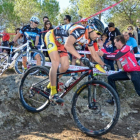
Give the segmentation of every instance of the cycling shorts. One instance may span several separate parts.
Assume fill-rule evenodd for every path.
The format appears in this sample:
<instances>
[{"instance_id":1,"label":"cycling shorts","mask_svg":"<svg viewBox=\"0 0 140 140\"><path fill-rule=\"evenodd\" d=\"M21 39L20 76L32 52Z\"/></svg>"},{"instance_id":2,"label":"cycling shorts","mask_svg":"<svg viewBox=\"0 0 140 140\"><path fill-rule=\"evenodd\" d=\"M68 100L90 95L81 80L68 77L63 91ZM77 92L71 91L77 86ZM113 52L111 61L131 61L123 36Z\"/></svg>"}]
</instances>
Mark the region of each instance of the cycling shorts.
<instances>
[{"instance_id":1,"label":"cycling shorts","mask_svg":"<svg viewBox=\"0 0 140 140\"><path fill-rule=\"evenodd\" d=\"M58 51L58 52L60 56L60 57L67 56L68 56L68 54L65 48L64 49L64 44L59 43L54 35L54 34L53 30L51 30L48 32L47 33L45 36L45 42L48 50L48 54L49 54L54 51Z\"/></svg>"}]
</instances>

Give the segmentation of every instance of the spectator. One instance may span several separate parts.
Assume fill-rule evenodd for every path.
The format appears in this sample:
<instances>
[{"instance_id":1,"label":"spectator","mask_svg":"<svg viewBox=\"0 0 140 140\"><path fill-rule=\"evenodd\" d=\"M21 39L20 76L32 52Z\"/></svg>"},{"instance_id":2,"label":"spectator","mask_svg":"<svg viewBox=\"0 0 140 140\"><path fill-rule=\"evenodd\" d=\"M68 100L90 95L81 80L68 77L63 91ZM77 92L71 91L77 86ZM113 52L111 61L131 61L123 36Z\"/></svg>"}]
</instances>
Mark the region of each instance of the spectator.
<instances>
[{"instance_id":1,"label":"spectator","mask_svg":"<svg viewBox=\"0 0 140 140\"><path fill-rule=\"evenodd\" d=\"M135 37L134 32L133 26L128 26L127 29L129 36L135 38L136 40L136 35Z\"/></svg>"},{"instance_id":2,"label":"spectator","mask_svg":"<svg viewBox=\"0 0 140 140\"><path fill-rule=\"evenodd\" d=\"M108 36L108 41L110 41L106 44L107 46L112 45L115 52L116 48L114 44L114 38L119 35L121 35L120 31L116 28L114 23L112 22L111 21L108 25L108 27L106 27L104 33L106 33ZM121 63L117 60L117 62L118 70L121 71L122 69Z\"/></svg>"},{"instance_id":3,"label":"spectator","mask_svg":"<svg viewBox=\"0 0 140 140\"><path fill-rule=\"evenodd\" d=\"M137 54L138 53L138 49L136 40L132 37L129 36L129 32L125 31L123 33L126 43L126 45L131 46L134 52L134 54ZM136 58L137 61L140 60L139 58Z\"/></svg>"},{"instance_id":4,"label":"spectator","mask_svg":"<svg viewBox=\"0 0 140 140\"><path fill-rule=\"evenodd\" d=\"M1 42L2 36L2 34L0 34L0 46L2 46L2 40ZM2 52L2 48L0 48L0 52Z\"/></svg>"},{"instance_id":5,"label":"spectator","mask_svg":"<svg viewBox=\"0 0 140 140\"><path fill-rule=\"evenodd\" d=\"M138 49L140 49L140 19L137 19L136 21L137 27L136 28L138 36Z\"/></svg>"},{"instance_id":6,"label":"spectator","mask_svg":"<svg viewBox=\"0 0 140 140\"><path fill-rule=\"evenodd\" d=\"M19 46L23 45L23 35L21 34L17 40L16 42L17 46ZM16 28L16 35L20 32L20 28Z\"/></svg>"},{"instance_id":7,"label":"spectator","mask_svg":"<svg viewBox=\"0 0 140 140\"><path fill-rule=\"evenodd\" d=\"M99 55L113 60L117 59L121 61L124 71L119 72L114 74L109 75L108 78L108 82L115 90L117 93L116 84L115 86L115 81L122 80L131 80L133 84L138 95L140 96L140 66L138 65L133 52L131 51L131 47L127 45L125 45L126 42L124 36L122 35L118 35L120 36L116 36L114 42L115 40L115 44L117 48L118 49L114 52L109 54L103 49L101 49L103 50L98 52ZM114 103L113 99L109 100L108 99L108 103L112 104ZM102 42L99 42L100 46L102 46Z\"/></svg>"},{"instance_id":8,"label":"spectator","mask_svg":"<svg viewBox=\"0 0 140 140\"><path fill-rule=\"evenodd\" d=\"M71 25L70 21L71 23L71 16L69 15L65 15L64 20L64 25L61 27L65 30L68 30Z\"/></svg>"},{"instance_id":9,"label":"spectator","mask_svg":"<svg viewBox=\"0 0 140 140\"><path fill-rule=\"evenodd\" d=\"M70 15L65 15L65 17L64 17L64 25L62 27L64 30L68 30L72 24L71 22L71 16ZM69 54L70 60L72 62L72 55L70 53L68 53ZM64 39L65 39L65 38ZM66 40L65 40L66 41Z\"/></svg>"},{"instance_id":10,"label":"spectator","mask_svg":"<svg viewBox=\"0 0 140 140\"><path fill-rule=\"evenodd\" d=\"M2 42L2 46L8 46L9 44L10 35L7 33L6 34L6 29L4 29L3 32ZM10 54L10 49L6 49L4 48L3 47L2 52Z\"/></svg>"},{"instance_id":11,"label":"spectator","mask_svg":"<svg viewBox=\"0 0 140 140\"><path fill-rule=\"evenodd\" d=\"M114 52L113 51L113 46L111 45L107 46L109 45L105 45L108 43L108 38L107 34L104 33L101 38L103 42L103 46L106 51L110 53ZM115 61L108 59L104 58L104 63L110 65L111 66L111 70L114 70L114 66L113 62Z\"/></svg>"},{"instance_id":12,"label":"spectator","mask_svg":"<svg viewBox=\"0 0 140 140\"><path fill-rule=\"evenodd\" d=\"M44 38L46 34L49 30L53 29L51 22L48 20L46 20L44 24L44 31L46 31L42 33L43 37L44 46L43 49L46 49L46 45L44 41ZM45 51L43 52L46 57L49 57L48 52L49 51ZM49 59L50 61L50 58Z\"/></svg>"}]
</instances>

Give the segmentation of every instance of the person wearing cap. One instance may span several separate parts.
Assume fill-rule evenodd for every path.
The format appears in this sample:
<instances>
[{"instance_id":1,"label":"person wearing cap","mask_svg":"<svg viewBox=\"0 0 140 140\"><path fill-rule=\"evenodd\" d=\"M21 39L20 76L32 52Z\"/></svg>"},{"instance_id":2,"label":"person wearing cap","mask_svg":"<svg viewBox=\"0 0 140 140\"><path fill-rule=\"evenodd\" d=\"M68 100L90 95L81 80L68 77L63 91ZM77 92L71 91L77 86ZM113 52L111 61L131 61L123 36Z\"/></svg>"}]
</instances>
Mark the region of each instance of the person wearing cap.
<instances>
[{"instance_id":1,"label":"person wearing cap","mask_svg":"<svg viewBox=\"0 0 140 140\"><path fill-rule=\"evenodd\" d=\"M87 58L83 57L75 50L74 45L75 43L79 44L88 45L89 50L91 53L91 55L95 61L105 68L106 66L102 60L100 58L96 52L93 46L93 42L98 38L99 38L104 31L104 27L103 23L99 20L94 18L90 21L90 25L86 28L81 25L73 25L66 31L59 26L56 28L49 31L45 36L45 41L52 64L51 68L49 72L49 76L50 82L47 86L48 91L49 89L51 90L49 98L56 103L58 103L60 104L64 102L64 100L57 95L56 82L56 73L62 73L68 70L69 66L69 60L67 51L69 52L81 61L84 65L89 66L90 64L89 60ZM67 37L66 42L64 42L63 37ZM61 64L60 68L59 65L59 64Z\"/></svg>"},{"instance_id":2,"label":"person wearing cap","mask_svg":"<svg viewBox=\"0 0 140 140\"><path fill-rule=\"evenodd\" d=\"M9 45L14 45L14 44L21 35L23 34L23 43L24 45L27 41L26 33L30 36L33 41L34 45L34 46L36 49L39 42L39 38L40 34L39 36L40 30L36 27L39 25L39 21L40 22L38 17L34 16L32 16L30 20L30 24L28 25L23 26L23 28L17 33L12 42L9 43ZM22 57L22 62L24 67L24 71L26 71L27 67L27 57L25 56ZM33 56L37 61L37 65L41 65L41 59L39 55L40 54L35 54L35 52Z\"/></svg>"},{"instance_id":3,"label":"person wearing cap","mask_svg":"<svg viewBox=\"0 0 140 140\"><path fill-rule=\"evenodd\" d=\"M116 28L114 23L112 22L111 22L107 25L109 26L105 28L104 33L108 35L108 44L107 42L106 46L111 47L113 47L113 51L117 50L116 49L116 47L114 43L114 38L119 35L121 35L121 34L118 28ZM118 70L121 71L122 69L121 63L118 61L117 62Z\"/></svg>"}]
</instances>

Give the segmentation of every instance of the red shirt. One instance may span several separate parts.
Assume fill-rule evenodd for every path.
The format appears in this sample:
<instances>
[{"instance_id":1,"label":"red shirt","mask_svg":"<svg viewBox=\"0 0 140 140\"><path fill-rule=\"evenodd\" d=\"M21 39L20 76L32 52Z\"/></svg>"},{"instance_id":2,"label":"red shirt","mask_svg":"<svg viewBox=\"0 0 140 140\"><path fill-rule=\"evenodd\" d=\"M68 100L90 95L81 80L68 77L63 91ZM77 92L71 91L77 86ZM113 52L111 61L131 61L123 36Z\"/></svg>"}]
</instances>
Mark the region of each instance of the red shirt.
<instances>
[{"instance_id":1,"label":"red shirt","mask_svg":"<svg viewBox=\"0 0 140 140\"><path fill-rule=\"evenodd\" d=\"M101 49L104 53L103 57L107 58L108 59L114 60L118 60L120 61L122 66L124 70L124 71L128 72L135 71L140 71L140 67L137 62L136 58L135 58L133 50L130 46L126 45L125 44L122 48L122 49L114 51L115 52L111 53L105 52L107 51L103 48Z\"/></svg>"},{"instance_id":2,"label":"red shirt","mask_svg":"<svg viewBox=\"0 0 140 140\"><path fill-rule=\"evenodd\" d=\"M9 41L10 37L8 33L3 33L2 41Z\"/></svg>"}]
</instances>

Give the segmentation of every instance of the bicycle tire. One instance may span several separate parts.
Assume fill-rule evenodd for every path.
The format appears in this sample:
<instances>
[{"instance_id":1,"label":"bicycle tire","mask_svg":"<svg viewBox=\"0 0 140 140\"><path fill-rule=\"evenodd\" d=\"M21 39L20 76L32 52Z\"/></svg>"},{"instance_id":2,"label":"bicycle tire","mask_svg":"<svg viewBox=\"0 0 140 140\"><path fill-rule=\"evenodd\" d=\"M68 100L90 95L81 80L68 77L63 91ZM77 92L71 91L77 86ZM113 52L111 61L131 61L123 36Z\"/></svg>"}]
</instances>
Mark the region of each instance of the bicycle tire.
<instances>
[{"instance_id":1,"label":"bicycle tire","mask_svg":"<svg viewBox=\"0 0 140 140\"><path fill-rule=\"evenodd\" d=\"M25 109L31 112L39 112L43 110L49 106L50 105L49 96L49 91L44 91L44 90L49 82L49 71L46 67L40 66L36 66L32 67L26 71L21 80L19 88L19 92L20 100L22 104ZM37 72L34 74L29 74L32 73L34 72L32 71L38 71L38 74ZM44 94L46 95L45 97L43 96ZM43 81L44 79L44 83Z\"/></svg>"},{"instance_id":2,"label":"bicycle tire","mask_svg":"<svg viewBox=\"0 0 140 140\"><path fill-rule=\"evenodd\" d=\"M73 97L72 104L72 109L71 109L74 121L77 126L81 131L90 136L94 137L95 136L99 136L108 133L116 124L118 120L120 112L120 105L119 98L115 90L108 84L104 82L95 80L93 80L88 82L87 82L80 86L75 93ZM97 95L95 96L99 96L96 101L94 101L92 102L93 108L91 109L89 108L88 101L88 96L87 94L88 92L90 86L90 90L93 89L93 92L97 92ZM113 97L114 99L114 105L109 104L106 99L111 98L109 97ZM109 94L107 94L107 91L109 91ZM99 87L99 89L95 89L98 87ZM84 96L86 95L87 97ZM102 100L104 101L99 101ZM97 128L96 126L97 124Z\"/></svg>"},{"instance_id":3,"label":"bicycle tire","mask_svg":"<svg viewBox=\"0 0 140 140\"><path fill-rule=\"evenodd\" d=\"M22 61L21 60L24 53L25 56L26 52L26 51L22 52L21 52L16 59L15 62L14 68L17 74L23 74L24 72L23 68L22 67ZM36 53L40 55L41 59L41 66L44 66L45 64L45 58L44 54L40 51L35 49L32 49L28 52L31 53ZM34 61L30 66L30 67L35 66Z\"/></svg>"}]
</instances>

